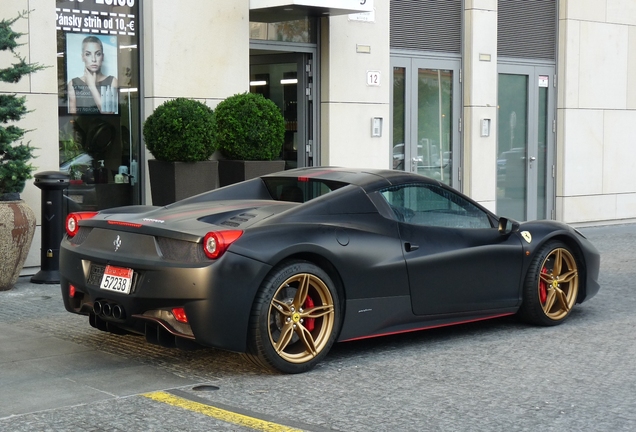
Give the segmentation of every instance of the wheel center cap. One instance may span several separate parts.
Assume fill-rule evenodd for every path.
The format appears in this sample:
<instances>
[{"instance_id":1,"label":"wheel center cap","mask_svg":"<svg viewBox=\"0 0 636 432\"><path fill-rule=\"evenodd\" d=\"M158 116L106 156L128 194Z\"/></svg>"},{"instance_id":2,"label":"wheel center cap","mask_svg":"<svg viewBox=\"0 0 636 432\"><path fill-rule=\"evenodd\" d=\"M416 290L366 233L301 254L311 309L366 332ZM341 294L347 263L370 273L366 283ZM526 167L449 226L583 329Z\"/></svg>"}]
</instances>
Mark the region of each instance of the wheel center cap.
<instances>
[{"instance_id":1,"label":"wheel center cap","mask_svg":"<svg viewBox=\"0 0 636 432\"><path fill-rule=\"evenodd\" d=\"M292 316L292 320L294 323L298 323L300 320L300 314L297 312L295 312Z\"/></svg>"},{"instance_id":2,"label":"wheel center cap","mask_svg":"<svg viewBox=\"0 0 636 432\"><path fill-rule=\"evenodd\" d=\"M559 284L558 281L559 280L554 280L552 283L553 288L557 288Z\"/></svg>"}]
</instances>

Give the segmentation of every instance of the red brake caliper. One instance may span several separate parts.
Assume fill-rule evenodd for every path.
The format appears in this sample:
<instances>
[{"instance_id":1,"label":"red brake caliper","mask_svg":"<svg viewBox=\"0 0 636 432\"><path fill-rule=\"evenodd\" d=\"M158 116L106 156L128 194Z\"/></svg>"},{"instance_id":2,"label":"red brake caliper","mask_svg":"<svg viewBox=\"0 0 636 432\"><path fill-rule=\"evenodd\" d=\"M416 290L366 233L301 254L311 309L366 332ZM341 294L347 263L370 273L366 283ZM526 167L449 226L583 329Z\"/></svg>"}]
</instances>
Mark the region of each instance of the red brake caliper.
<instances>
[{"instance_id":1,"label":"red brake caliper","mask_svg":"<svg viewBox=\"0 0 636 432\"><path fill-rule=\"evenodd\" d=\"M540 279L539 286L539 292L540 300L542 304L545 304L547 297L547 286L546 282L542 279ZM541 271L542 274L547 274L548 270L544 267Z\"/></svg>"},{"instance_id":2,"label":"red brake caliper","mask_svg":"<svg viewBox=\"0 0 636 432\"><path fill-rule=\"evenodd\" d=\"M315 318L307 318L304 323L304 327L310 332L314 330L315 320ZM314 307L314 303L312 299L308 296L307 296L305 301L304 306L305 309L309 309Z\"/></svg>"}]
</instances>

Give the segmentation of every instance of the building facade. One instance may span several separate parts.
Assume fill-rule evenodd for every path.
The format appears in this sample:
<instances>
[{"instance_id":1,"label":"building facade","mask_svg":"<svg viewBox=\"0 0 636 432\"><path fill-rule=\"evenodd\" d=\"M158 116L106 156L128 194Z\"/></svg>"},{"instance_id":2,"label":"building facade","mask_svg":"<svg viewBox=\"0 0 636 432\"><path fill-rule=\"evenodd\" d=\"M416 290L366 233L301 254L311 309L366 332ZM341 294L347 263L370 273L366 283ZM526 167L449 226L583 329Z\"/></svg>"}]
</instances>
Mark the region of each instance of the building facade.
<instances>
[{"instance_id":1,"label":"building facade","mask_svg":"<svg viewBox=\"0 0 636 432\"><path fill-rule=\"evenodd\" d=\"M24 94L31 112L22 123L38 153L35 171L66 170L72 179L68 195L73 208L98 209L120 205L151 202L146 162L151 156L145 149L141 132L143 121L162 102L178 97L198 99L213 107L228 96L252 90L273 100L285 115L287 132L283 153L287 167L325 165L403 169L428 175L457 188L499 214L522 220L546 218L581 224L615 223L636 219L636 131L636 23L636 0L217 0L210 2L187 0L4 0L0 16L8 18L29 9L29 19L17 21L16 29L28 34L18 52L29 61L51 66L13 85L0 84L0 91ZM22 196L40 215L40 191L29 183ZM29 263L38 265L39 238L35 238Z\"/></svg>"}]
</instances>

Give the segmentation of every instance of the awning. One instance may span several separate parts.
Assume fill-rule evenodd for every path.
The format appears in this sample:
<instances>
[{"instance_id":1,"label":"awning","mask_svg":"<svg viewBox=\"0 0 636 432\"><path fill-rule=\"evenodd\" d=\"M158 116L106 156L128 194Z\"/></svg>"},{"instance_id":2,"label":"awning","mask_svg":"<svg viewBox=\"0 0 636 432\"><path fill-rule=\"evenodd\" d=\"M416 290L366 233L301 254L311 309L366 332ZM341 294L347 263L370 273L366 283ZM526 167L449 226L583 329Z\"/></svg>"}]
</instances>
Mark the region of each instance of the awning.
<instances>
[{"instance_id":1,"label":"awning","mask_svg":"<svg viewBox=\"0 0 636 432\"><path fill-rule=\"evenodd\" d=\"M317 17L342 15L365 12L371 12L373 9L373 0L250 0L250 21L255 22L277 22L301 19L307 16L313 16Z\"/></svg>"}]
</instances>

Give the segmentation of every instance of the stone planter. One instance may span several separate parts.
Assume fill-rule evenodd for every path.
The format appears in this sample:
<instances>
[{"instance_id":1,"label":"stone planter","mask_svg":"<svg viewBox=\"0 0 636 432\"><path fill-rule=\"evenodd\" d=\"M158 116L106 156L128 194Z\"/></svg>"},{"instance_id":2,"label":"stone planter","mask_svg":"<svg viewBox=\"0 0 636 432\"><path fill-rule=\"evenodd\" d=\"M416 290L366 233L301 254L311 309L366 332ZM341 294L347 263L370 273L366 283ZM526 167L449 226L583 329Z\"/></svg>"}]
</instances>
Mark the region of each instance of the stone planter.
<instances>
[{"instance_id":1,"label":"stone planter","mask_svg":"<svg viewBox=\"0 0 636 432\"><path fill-rule=\"evenodd\" d=\"M16 283L28 254L33 238L35 230L36 220L34 213L30 207L22 200L15 200L13 201L0 201L0 291L8 290L12 288Z\"/></svg>"},{"instance_id":2,"label":"stone planter","mask_svg":"<svg viewBox=\"0 0 636 432\"><path fill-rule=\"evenodd\" d=\"M222 160L219 160L219 179L221 187L262 176L263 175L285 170L285 160L263 161Z\"/></svg>"},{"instance_id":3,"label":"stone planter","mask_svg":"<svg viewBox=\"0 0 636 432\"><path fill-rule=\"evenodd\" d=\"M151 188L152 200L153 205L160 206L164 206L195 195L212 190L218 187L219 180L218 161L214 160L201 161L197 162L167 162L154 159L149 159L148 164Z\"/></svg>"}]
</instances>

